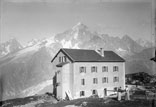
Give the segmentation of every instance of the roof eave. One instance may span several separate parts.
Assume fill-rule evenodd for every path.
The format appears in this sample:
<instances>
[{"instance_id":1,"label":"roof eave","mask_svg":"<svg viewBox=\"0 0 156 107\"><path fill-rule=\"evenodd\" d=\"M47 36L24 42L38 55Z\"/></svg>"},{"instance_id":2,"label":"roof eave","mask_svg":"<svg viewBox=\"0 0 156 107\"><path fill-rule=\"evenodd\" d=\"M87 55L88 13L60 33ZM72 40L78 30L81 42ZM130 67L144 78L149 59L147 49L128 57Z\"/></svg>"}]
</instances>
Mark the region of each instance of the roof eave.
<instances>
[{"instance_id":1,"label":"roof eave","mask_svg":"<svg viewBox=\"0 0 156 107\"><path fill-rule=\"evenodd\" d=\"M61 52L67 56L71 62L75 62L74 61L63 49L60 49L51 61L51 63L52 63L60 52Z\"/></svg>"},{"instance_id":2,"label":"roof eave","mask_svg":"<svg viewBox=\"0 0 156 107\"><path fill-rule=\"evenodd\" d=\"M60 52L61 50L61 48L53 58L51 61L51 64Z\"/></svg>"}]
</instances>

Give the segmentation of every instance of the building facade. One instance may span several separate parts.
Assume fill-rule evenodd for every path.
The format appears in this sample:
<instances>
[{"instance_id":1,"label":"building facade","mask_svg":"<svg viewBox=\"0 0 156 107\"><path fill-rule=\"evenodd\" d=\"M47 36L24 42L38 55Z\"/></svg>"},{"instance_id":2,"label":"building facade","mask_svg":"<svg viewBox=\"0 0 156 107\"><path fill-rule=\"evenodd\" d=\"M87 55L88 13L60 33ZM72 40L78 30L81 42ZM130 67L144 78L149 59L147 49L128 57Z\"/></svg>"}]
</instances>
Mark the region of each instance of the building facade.
<instances>
[{"instance_id":1,"label":"building facade","mask_svg":"<svg viewBox=\"0 0 156 107\"><path fill-rule=\"evenodd\" d=\"M53 80L54 88L56 96L56 97L64 99L68 96L71 99L75 99L83 97L89 97L93 95L98 95L99 97L103 97L108 95L112 93L115 88L121 87L123 90L125 86L125 60L112 51L105 51L101 50L100 52L96 52L95 50L72 49L60 49L59 51L52 60L51 62L52 62L54 66L56 71L55 76L55 80Z\"/></svg>"}]
</instances>

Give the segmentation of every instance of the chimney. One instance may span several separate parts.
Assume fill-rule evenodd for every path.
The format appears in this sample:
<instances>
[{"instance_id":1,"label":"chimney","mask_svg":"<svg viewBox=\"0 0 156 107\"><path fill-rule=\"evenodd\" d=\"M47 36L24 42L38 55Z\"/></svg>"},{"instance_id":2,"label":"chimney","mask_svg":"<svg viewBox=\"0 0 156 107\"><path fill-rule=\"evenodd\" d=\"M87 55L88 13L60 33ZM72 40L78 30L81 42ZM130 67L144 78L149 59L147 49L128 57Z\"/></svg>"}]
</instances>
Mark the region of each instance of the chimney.
<instances>
[{"instance_id":1,"label":"chimney","mask_svg":"<svg viewBox=\"0 0 156 107\"><path fill-rule=\"evenodd\" d=\"M104 57L104 49L102 48L100 48L100 52L102 57Z\"/></svg>"},{"instance_id":2,"label":"chimney","mask_svg":"<svg viewBox=\"0 0 156 107\"><path fill-rule=\"evenodd\" d=\"M104 50L105 49L101 48L96 51L99 53L103 58L104 56Z\"/></svg>"}]
</instances>

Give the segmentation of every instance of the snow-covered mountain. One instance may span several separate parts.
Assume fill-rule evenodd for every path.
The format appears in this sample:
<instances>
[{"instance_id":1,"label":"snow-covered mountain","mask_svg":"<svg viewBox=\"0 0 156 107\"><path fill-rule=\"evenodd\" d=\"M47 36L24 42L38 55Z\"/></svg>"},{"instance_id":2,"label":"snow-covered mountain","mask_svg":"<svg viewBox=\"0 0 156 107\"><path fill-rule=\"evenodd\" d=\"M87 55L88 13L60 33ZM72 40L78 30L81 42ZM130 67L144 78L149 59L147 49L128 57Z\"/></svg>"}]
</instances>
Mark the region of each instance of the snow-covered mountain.
<instances>
[{"instance_id":1,"label":"snow-covered mountain","mask_svg":"<svg viewBox=\"0 0 156 107\"><path fill-rule=\"evenodd\" d=\"M29 41L25 47L33 46L34 45L38 43L40 41L37 39L31 39L33 40Z\"/></svg>"},{"instance_id":2,"label":"snow-covered mountain","mask_svg":"<svg viewBox=\"0 0 156 107\"><path fill-rule=\"evenodd\" d=\"M4 43L0 44L0 57L4 56L10 53L12 53L18 51L23 48L21 44L14 38L11 38L10 40Z\"/></svg>"},{"instance_id":3,"label":"snow-covered mountain","mask_svg":"<svg viewBox=\"0 0 156 107\"><path fill-rule=\"evenodd\" d=\"M3 88L0 88L1 95L3 99L8 99L18 97L24 97L28 95L31 95L36 94L39 92L43 92L44 88L47 92L46 87L51 87L49 91L53 92L52 91L52 84L49 83L51 82L52 83L52 78L54 74L55 71L51 63L51 60L60 48L75 48L96 49L94 50L101 48L101 47L107 50L112 50L116 52L120 55L127 59L131 56L142 51L142 50L146 48L142 46L128 36L127 35L122 38L116 37L112 37L107 34L99 34L95 32L90 31L89 27L88 27L82 23L78 23L70 29L67 30L62 33L56 34L51 36L51 37L38 40L39 39L34 39L27 44L24 48L14 39L0 45L0 56L1 54L0 63L0 84Z\"/></svg>"}]
</instances>

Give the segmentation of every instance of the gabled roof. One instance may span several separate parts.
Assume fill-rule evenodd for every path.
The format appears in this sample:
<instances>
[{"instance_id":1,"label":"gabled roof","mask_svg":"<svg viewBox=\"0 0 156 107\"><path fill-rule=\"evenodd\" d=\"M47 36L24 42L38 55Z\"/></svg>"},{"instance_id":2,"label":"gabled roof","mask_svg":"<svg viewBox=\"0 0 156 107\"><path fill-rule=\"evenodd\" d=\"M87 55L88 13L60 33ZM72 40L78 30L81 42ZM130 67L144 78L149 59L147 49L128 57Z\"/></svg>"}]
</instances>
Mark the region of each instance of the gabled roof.
<instances>
[{"instance_id":1,"label":"gabled roof","mask_svg":"<svg viewBox=\"0 0 156 107\"><path fill-rule=\"evenodd\" d=\"M63 53L72 61L70 62L125 62L125 60L118 55L112 51L104 51L104 57L103 57L98 53L94 50L78 49L68 49L62 48L55 56L52 60L51 62L53 62L53 61L61 51Z\"/></svg>"}]
</instances>

